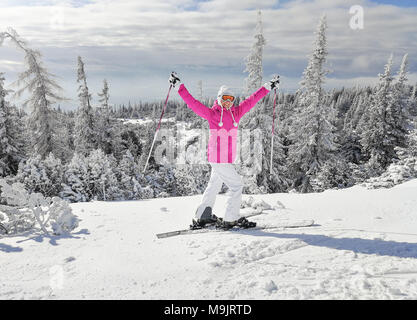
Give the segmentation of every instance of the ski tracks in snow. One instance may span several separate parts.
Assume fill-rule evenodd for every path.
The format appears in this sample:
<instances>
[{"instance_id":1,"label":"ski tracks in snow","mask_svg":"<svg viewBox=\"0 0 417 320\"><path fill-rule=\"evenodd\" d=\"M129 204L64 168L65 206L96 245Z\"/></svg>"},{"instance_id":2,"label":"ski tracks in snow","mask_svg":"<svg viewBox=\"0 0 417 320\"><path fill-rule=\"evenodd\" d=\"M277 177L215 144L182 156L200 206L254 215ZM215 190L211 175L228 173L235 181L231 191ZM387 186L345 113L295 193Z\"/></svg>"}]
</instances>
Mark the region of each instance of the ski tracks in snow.
<instances>
[{"instance_id":1,"label":"ski tracks in snow","mask_svg":"<svg viewBox=\"0 0 417 320\"><path fill-rule=\"evenodd\" d=\"M417 279L409 275L417 275L417 244L387 240L387 234L381 233L377 237L350 231L327 232L323 235L320 231L306 230L288 233L286 229L275 233L261 231L251 234L242 234L237 236L225 235L220 238L213 234L209 242L188 241L189 247L203 251L199 260L207 264L208 272L201 283L203 298L249 299L417 299ZM215 245L205 245L210 243Z\"/></svg>"}]
</instances>

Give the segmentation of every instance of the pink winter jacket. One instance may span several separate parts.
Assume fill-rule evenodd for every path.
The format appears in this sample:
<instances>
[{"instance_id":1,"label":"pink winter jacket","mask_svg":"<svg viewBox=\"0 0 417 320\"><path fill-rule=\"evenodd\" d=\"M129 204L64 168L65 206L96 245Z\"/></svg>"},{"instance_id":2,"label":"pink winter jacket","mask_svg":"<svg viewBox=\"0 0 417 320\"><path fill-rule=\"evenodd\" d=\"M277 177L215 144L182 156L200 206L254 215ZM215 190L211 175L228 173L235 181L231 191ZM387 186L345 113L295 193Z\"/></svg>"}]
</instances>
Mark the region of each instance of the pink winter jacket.
<instances>
[{"instance_id":1,"label":"pink winter jacket","mask_svg":"<svg viewBox=\"0 0 417 320\"><path fill-rule=\"evenodd\" d=\"M236 147L238 128L238 124L243 115L248 112L251 108L255 106L257 102L270 92L263 86L254 93L248 98L239 104L239 106L233 106L228 110L224 109L218 104L216 100L212 108L209 108L194 98L182 83L177 91L189 108L193 110L196 114L205 119L209 122L210 132L207 151L208 162L223 163L233 163L236 158ZM222 118L223 125L219 127L220 119ZM236 122L236 127L233 123Z\"/></svg>"}]
</instances>

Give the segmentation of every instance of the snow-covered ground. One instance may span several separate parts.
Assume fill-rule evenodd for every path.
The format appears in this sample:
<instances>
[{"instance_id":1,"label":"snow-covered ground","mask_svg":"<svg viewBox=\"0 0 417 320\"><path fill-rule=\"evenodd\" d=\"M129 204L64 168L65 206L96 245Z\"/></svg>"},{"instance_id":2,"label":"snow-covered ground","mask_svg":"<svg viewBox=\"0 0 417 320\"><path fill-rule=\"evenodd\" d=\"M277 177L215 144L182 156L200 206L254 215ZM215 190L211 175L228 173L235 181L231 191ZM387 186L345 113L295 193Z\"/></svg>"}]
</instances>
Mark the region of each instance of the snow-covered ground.
<instances>
[{"instance_id":1,"label":"snow-covered ground","mask_svg":"<svg viewBox=\"0 0 417 320\"><path fill-rule=\"evenodd\" d=\"M266 220L275 215L292 220L314 218L316 226L297 229L232 232L218 232L159 239L154 234L188 226L202 195L126 202L94 202L73 204L72 208L82 221L71 236L59 237L35 234L0 237L0 299L276 299L417 299L417 179L389 189L369 190L359 186L343 190L311 194L274 194L253 196L274 206L279 201L286 207L254 219ZM215 212L225 204L225 195L218 195Z\"/></svg>"},{"instance_id":2,"label":"snow-covered ground","mask_svg":"<svg viewBox=\"0 0 417 320\"><path fill-rule=\"evenodd\" d=\"M149 123L150 123L155 120L158 121L159 121L159 116L158 119L154 119L154 120L150 118L144 119L118 119L118 120L123 122L123 124L132 124L143 125ZM172 118L163 118L161 122L175 122L175 118L171 117Z\"/></svg>"}]
</instances>

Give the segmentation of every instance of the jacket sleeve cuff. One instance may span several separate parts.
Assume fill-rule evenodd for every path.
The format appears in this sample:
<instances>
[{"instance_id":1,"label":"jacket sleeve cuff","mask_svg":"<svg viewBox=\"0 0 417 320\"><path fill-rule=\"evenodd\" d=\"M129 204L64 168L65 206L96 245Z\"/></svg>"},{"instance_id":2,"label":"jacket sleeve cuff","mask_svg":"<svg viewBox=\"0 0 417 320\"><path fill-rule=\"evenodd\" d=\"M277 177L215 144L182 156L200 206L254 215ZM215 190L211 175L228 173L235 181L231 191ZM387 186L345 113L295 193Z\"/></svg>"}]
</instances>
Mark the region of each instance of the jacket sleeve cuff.
<instances>
[{"instance_id":1,"label":"jacket sleeve cuff","mask_svg":"<svg viewBox=\"0 0 417 320\"><path fill-rule=\"evenodd\" d=\"M175 89L178 93L180 91L181 87L184 87L183 83L179 82L178 82L174 88L174 91Z\"/></svg>"},{"instance_id":2,"label":"jacket sleeve cuff","mask_svg":"<svg viewBox=\"0 0 417 320\"><path fill-rule=\"evenodd\" d=\"M269 91L271 91L271 83L269 82L266 83L262 86Z\"/></svg>"}]
</instances>

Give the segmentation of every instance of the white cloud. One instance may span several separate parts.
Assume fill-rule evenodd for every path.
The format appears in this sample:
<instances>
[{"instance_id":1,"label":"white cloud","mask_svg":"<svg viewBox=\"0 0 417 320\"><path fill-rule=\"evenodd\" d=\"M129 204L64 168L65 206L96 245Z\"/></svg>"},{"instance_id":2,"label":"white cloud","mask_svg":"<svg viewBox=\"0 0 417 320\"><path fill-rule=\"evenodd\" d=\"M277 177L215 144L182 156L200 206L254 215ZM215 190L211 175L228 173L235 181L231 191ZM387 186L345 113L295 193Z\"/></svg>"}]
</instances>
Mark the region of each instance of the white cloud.
<instances>
[{"instance_id":1,"label":"white cloud","mask_svg":"<svg viewBox=\"0 0 417 320\"><path fill-rule=\"evenodd\" d=\"M23 64L23 62L10 60L2 59L1 61L0 59L0 64L4 72L5 71L12 71L16 69L16 67L21 67Z\"/></svg>"},{"instance_id":2,"label":"white cloud","mask_svg":"<svg viewBox=\"0 0 417 320\"><path fill-rule=\"evenodd\" d=\"M280 0L210 0L212 1L203 2L199 4L199 8L203 11L214 11L216 12L223 11L231 15L235 14L237 10L256 9L264 9L269 8L277 4Z\"/></svg>"},{"instance_id":3,"label":"white cloud","mask_svg":"<svg viewBox=\"0 0 417 320\"><path fill-rule=\"evenodd\" d=\"M2 7L0 11L0 32L10 25L35 48L40 49L44 56L44 62L51 72L65 78L70 95L75 94L74 75L77 55L81 55L85 61L90 83L96 81L100 87L102 78L116 79L117 87L126 97L157 96L161 99L165 94L158 87L154 90L135 85L139 83L152 82L152 86L166 86L166 72L176 69L192 82L202 78L215 94L222 79L228 80L237 87L244 83L243 60L249 53L253 40L253 33L256 22L256 11L247 9L262 8L265 35L267 42L264 53L265 78L275 72L287 77L288 82L283 81L282 88L296 88L303 70L307 64L307 55L311 52L315 29L321 15L326 12L328 20L328 63L334 71L329 80L336 84L345 83L347 78L362 81L377 78L390 53L394 53L397 66L405 51L409 53L411 71L416 73L417 40L415 19L417 9L376 5L366 0L299 0L284 3L280 8L274 0L257 1L253 0L215 0L204 2L189 0L118 1L100 0L91 1L71 0L61 1L55 0L53 6L44 1L42 6L25 6L22 0L19 5ZM12 54L17 51L6 43L0 49L0 66L10 71L18 71L23 66L2 63L3 60L21 62L21 56ZM358 4L364 7L364 30L352 30L349 26L349 7ZM9 71L9 78L15 75Z\"/></svg>"}]
</instances>

